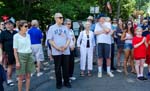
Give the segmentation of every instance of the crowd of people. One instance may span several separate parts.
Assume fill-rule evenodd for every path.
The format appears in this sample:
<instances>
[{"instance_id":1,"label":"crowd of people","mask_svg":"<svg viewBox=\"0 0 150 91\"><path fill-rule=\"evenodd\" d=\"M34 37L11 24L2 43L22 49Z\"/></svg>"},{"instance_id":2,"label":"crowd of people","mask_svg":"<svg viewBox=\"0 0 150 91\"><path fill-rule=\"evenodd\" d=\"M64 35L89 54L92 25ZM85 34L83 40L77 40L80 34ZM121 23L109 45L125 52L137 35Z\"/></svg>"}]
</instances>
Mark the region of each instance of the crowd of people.
<instances>
[{"instance_id":1,"label":"crowd of people","mask_svg":"<svg viewBox=\"0 0 150 91\"><path fill-rule=\"evenodd\" d=\"M128 66L132 66L130 72L137 75L137 80L147 80L148 77L150 77L150 18L148 14L145 18L143 17L134 20L133 18L125 21L124 22L121 18L117 19L111 19L110 17L106 17L104 14L100 14L95 18L90 15L84 25L80 20L80 24L79 30L80 29L78 38L75 37L74 32L71 28L72 27L72 23L71 19L65 19L61 13L55 13L54 18L55 24L47 27L46 35L46 39L45 43L48 49L48 55L50 58L50 60L54 60L56 81L56 88L60 90L64 84L67 88L71 88L71 80L76 80L76 77L74 77L75 53L76 46L80 53L80 76L82 77L87 76L91 77L93 74L93 63L96 55L96 57L98 68L98 72L97 77L100 78L103 76L102 70L106 71L109 77L113 77L116 75L111 71L116 71L120 73L123 71L125 75L128 75ZM42 44L43 33L40 29L39 23L36 19L31 21L31 25L25 20L16 21L16 25L12 20L8 20L0 23L0 84L0 90L3 91L3 81L6 81L8 86L14 86L14 82L12 79L13 67L17 68L16 69L16 78L18 81L18 91L22 91L22 83L24 79L26 82L26 91L29 91L30 87L30 79L32 75L36 73L37 78L38 77L44 74L41 71L41 62L44 61L43 47ZM148 63L148 67L147 78L144 75L144 63ZM115 50L117 50L116 55L116 60L114 60ZM122 59L121 55L124 55L123 60ZM5 73L5 72L7 72L7 78Z\"/></svg>"}]
</instances>

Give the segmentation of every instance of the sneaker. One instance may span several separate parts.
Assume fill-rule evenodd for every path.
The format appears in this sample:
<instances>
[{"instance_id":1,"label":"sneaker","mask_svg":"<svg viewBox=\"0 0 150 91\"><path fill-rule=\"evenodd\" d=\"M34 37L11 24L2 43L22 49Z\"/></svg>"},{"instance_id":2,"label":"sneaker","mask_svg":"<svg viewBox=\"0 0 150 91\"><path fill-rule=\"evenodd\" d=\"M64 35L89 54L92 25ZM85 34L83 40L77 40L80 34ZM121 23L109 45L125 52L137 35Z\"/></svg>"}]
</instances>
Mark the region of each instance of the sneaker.
<instances>
[{"instance_id":1,"label":"sneaker","mask_svg":"<svg viewBox=\"0 0 150 91\"><path fill-rule=\"evenodd\" d=\"M75 79L76 81L76 77L70 77L69 79L74 81Z\"/></svg>"},{"instance_id":2,"label":"sneaker","mask_svg":"<svg viewBox=\"0 0 150 91\"><path fill-rule=\"evenodd\" d=\"M115 70L120 73L123 71L119 69Z\"/></svg>"},{"instance_id":3,"label":"sneaker","mask_svg":"<svg viewBox=\"0 0 150 91\"><path fill-rule=\"evenodd\" d=\"M102 73L100 72L98 72L98 78L101 78L102 77Z\"/></svg>"},{"instance_id":4,"label":"sneaker","mask_svg":"<svg viewBox=\"0 0 150 91\"><path fill-rule=\"evenodd\" d=\"M146 77L142 76L142 78L141 76L142 80L148 80Z\"/></svg>"},{"instance_id":5,"label":"sneaker","mask_svg":"<svg viewBox=\"0 0 150 91\"><path fill-rule=\"evenodd\" d=\"M38 72L37 75L38 78L40 76L44 74L42 72Z\"/></svg>"},{"instance_id":6,"label":"sneaker","mask_svg":"<svg viewBox=\"0 0 150 91\"><path fill-rule=\"evenodd\" d=\"M111 77L115 77L114 76L111 72L108 72L107 75Z\"/></svg>"},{"instance_id":7,"label":"sneaker","mask_svg":"<svg viewBox=\"0 0 150 91\"><path fill-rule=\"evenodd\" d=\"M138 80L142 80L142 77L137 77Z\"/></svg>"}]
</instances>

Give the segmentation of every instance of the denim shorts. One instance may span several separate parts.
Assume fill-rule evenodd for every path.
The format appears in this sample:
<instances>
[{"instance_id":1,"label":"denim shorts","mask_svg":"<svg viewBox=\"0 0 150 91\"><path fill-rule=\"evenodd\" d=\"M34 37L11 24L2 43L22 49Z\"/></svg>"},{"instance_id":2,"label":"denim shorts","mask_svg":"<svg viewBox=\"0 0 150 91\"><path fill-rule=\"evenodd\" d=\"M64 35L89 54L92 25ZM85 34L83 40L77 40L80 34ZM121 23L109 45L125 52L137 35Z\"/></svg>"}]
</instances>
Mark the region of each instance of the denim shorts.
<instances>
[{"instance_id":1,"label":"denim shorts","mask_svg":"<svg viewBox=\"0 0 150 91\"><path fill-rule=\"evenodd\" d=\"M125 43L124 46L124 50L129 49L127 50L132 50L133 46L132 43Z\"/></svg>"}]
</instances>

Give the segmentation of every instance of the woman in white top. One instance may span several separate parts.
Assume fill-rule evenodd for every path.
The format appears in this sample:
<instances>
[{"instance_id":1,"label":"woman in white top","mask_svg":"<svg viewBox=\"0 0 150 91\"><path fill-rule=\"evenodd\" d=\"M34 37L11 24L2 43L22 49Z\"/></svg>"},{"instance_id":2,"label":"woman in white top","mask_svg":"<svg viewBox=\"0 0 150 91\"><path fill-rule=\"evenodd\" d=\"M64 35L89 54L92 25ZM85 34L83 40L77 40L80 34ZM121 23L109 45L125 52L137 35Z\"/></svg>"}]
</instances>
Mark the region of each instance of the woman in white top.
<instances>
[{"instance_id":1,"label":"woman in white top","mask_svg":"<svg viewBox=\"0 0 150 91\"><path fill-rule=\"evenodd\" d=\"M71 28L71 22L73 22L69 19L65 19L64 23L67 28L68 28L71 39L69 47L70 47L70 51L69 62L69 79L71 80L75 80L77 79L73 76L74 70L74 56L75 56L74 52L76 40L74 34L73 30Z\"/></svg>"},{"instance_id":2,"label":"woman in white top","mask_svg":"<svg viewBox=\"0 0 150 91\"><path fill-rule=\"evenodd\" d=\"M124 47L125 56L124 61L124 71L126 75L128 74L127 67L128 59L130 62L131 68L132 68L131 72L134 73L135 73L134 63L133 58L133 50L132 41L134 34L133 23L130 21L128 21L124 32L123 33L121 37L121 41L122 40L125 42ZM130 57L130 61L129 59Z\"/></svg>"},{"instance_id":3,"label":"woman in white top","mask_svg":"<svg viewBox=\"0 0 150 91\"><path fill-rule=\"evenodd\" d=\"M30 37L26 32L27 32L28 26L27 22L25 20L21 20L19 23L19 29L20 31L16 34L14 35L13 42L14 53L16 61L16 73L19 79L18 80L18 91L22 91L22 81L25 74L26 79L25 77L26 83L26 91L29 91L30 85L30 76L32 72L34 72L35 69L34 62L32 54L31 46Z\"/></svg>"},{"instance_id":4,"label":"woman in white top","mask_svg":"<svg viewBox=\"0 0 150 91\"><path fill-rule=\"evenodd\" d=\"M93 63L92 65L93 59L93 51L95 44L94 34L91 30L90 32L90 27L91 23L87 21L85 25L85 30L80 32L80 34L77 41L77 47L80 48L80 64L81 74L79 75L83 76L85 75L84 73L86 65L86 56L87 58L87 64L88 72L88 76L91 76L92 75L91 72L93 69Z\"/></svg>"}]
</instances>

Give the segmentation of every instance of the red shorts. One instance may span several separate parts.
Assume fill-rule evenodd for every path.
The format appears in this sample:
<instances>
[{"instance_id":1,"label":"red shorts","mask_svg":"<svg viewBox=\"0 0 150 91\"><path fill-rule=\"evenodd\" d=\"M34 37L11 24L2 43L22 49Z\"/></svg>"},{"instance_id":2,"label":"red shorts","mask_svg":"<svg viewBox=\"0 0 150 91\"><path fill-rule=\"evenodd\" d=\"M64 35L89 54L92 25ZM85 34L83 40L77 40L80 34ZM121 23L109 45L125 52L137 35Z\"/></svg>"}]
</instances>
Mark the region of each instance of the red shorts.
<instances>
[{"instance_id":1,"label":"red shorts","mask_svg":"<svg viewBox=\"0 0 150 91\"><path fill-rule=\"evenodd\" d=\"M146 64L150 65L150 56L147 56L146 59Z\"/></svg>"}]
</instances>

